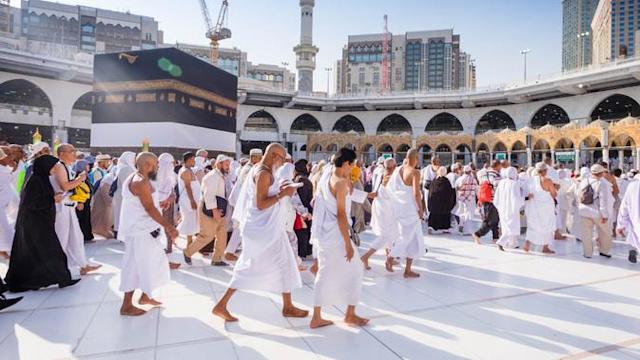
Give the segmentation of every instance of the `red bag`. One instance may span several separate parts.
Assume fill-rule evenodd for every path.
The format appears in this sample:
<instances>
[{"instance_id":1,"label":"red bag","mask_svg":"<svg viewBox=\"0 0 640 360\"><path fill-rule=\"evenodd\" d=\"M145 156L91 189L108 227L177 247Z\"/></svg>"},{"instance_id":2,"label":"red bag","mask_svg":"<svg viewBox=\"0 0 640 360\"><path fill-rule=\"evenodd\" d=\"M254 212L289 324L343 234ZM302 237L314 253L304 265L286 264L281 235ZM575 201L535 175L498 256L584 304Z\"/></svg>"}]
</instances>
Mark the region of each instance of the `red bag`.
<instances>
[{"instance_id":1,"label":"red bag","mask_svg":"<svg viewBox=\"0 0 640 360\"><path fill-rule=\"evenodd\" d=\"M306 227L306 223L305 225L304 221L300 215L296 213L296 215L293 226L294 230L298 230L305 229Z\"/></svg>"},{"instance_id":2,"label":"red bag","mask_svg":"<svg viewBox=\"0 0 640 360\"><path fill-rule=\"evenodd\" d=\"M487 175L487 181L483 182L480 186L480 188L478 194L478 201L480 204L485 203L492 203L493 199L493 186L490 182Z\"/></svg>"}]
</instances>

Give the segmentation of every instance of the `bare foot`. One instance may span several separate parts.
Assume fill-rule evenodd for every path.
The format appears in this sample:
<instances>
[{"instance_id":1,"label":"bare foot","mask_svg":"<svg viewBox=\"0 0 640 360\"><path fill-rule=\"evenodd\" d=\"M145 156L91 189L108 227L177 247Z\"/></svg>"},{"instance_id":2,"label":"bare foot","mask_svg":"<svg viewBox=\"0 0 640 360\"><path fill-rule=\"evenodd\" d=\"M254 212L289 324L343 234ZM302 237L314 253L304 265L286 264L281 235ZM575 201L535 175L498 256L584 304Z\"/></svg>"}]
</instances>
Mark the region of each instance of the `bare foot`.
<instances>
[{"instance_id":1,"label":"bare foot","mask_svg":"<svg viewBox=\"0 0 640 360\"><path fill-rule=\"evenodd\" d=\"M140 316L146 313L146 311L142 309L136 307L132 305L128 306L122 306L120 310L120 314L123 316Z\"/></svg>"},{"instance_id":2,"label":"bare foot","mask_svg":"<svg viewBox=\"0 0 640 360\"><path fill-rule=\"evenodd\" d=\"M548 246L544 246L542 252L544 254L555 254L555 251L551 250Z\"/></svg>"},{"instance_id":3,"label":"bare foot","mask_svg":"<svg viewBox=\"0 0 640 360\"><path fill-rule=\"evenodd\" d=\"M307 270L307 267L301 264L302 265L298 265L298 269L301 273L302 272Z\"/></svg>"},{"instance_id":4,"label":"bare foot","mask_svg":"<svg viewBox=\"0 0 640 360\"><path fill-rule=\"evenodd\" d=\"M368 259L368 258L364 256L362 257L361 258L361 259L363 263L365 269L367 270L371 270L371 266L369 266Z\"/></svg>"},{"instance_id":5,"label":"bare foot","mask_svg":"<svg viewBox=\"0 0 640 360\"><path fill-rule=\"evenodd\" d=\"M412 271L405 271L403 276L405 277L403 278L416 278L420 277L420 274Z\"/></svg>"},{"instance_id":6,"label":"bare foot","mask_svg":"<svg viewBox=\"0 0 640 360\"><path fill-rule=\"evenodd\" d=\"M399 261L394 258L392 262L392 265L395 266L399 265Z\"/></svg>"},{"instance_id":7,"label":"bare foot","mask_svg":"<svg viewBox=\"0 0 640 360\"><path fill-rule=\"evenodd\" d=\"M238 256L234 255L236 254L229 253L225 253L224 258L225 256L225 260L232 261L236 261L238 260Z\"/></svg>"},{"instance_id":8,"label":"bare foot","mask_svg":"<svg viewBox=\"0 0 640 360\"><path fill-rule=\"evenodd\" d=\"M169 266L170 270L174 270L178 269L181 265L182 264L178 263L169 262Z\"/></svg>"},{"instance_id":9,"label":"bare foot","mask_svg":"<svg viewBox=\"0 0 640 360\"><path fill-rule=\"evenodd\" d=\"M309 270L314 276L316 275L318 271L318 267L317 263L314 263L309 269Z\"/></svg>"},{"instance_id":10,"label":"bare foot","mask_svg":"<svg viewBox=\"0 0 640 360\"><path fill-rule=\"evenodd\" d=\"M0 251L0 258L9 259L10 259L10 257L8 253L4 251Z\"/></svg>"},{"instance_id":11,"label":"bare foot","mask_svg":"<svg viewBox=\"0 0 640 360\"><path fill-rule=\"evenodd\" d=\"M526 241L523 247L523 251L527 253L529 252L530 248L530 243L527 241Z\"/></svg>"},{"instance_id":12,"label":"bare foot","mask_svg":"<svg viewBox=\"0 0 640 360\"><path fill-rule=\"evenodd\" d=\"M291 307L289 308L285 308L282 310L282 314L284 317L301 318L307 317L309 313L309 311L301 309L295 307Z\"/></svg>"},{"instance_id":13,"label":"bare foot","mask_svg":"<svg viewBox=\"0 0 640 360\"><path fill-rule=\"evenodd\" d=\"M558 232L557 229L554 235L554 239L557 240L566 240L566 236L562 235L559 230Z\"/></svg>"},{"instance_id":14,"label":"bare foot","mask_svg":"<svg viewBox=\"0 0 640 360\"><path fill-rule=\"evenodd\" d=\"M356 326L365 326L369 321L369 319L363 318L356 315L352 315L350 316L346 316L344 320L346 324Z\"/></svg>"},{"instance_id":15,"label":"bare foot","mask_svg":"<svg viewBox=\"0 0 640 360\"><path fill-rule=\"evenodd\" d=\"M221 318L226 322L234 322L238 321L238 319L230 314L226 308L224 308L216 306L212 310L212 314Z\"/></svg>"},{"instance_id":16,"label":"bare foot","mask_svg":"<svg viewBox=\"0 0 640 360\"><path fill-rule=\"evenodd\" d=\"M322 318L317 318L313 317L309 325L311 329L314 329L327 326L335 324L332 321L326 320Z\"/></svg>"},{"instance_id":17,"label":"bare foot","mask_svg":"<svg viewBox=\"0 0 640 360\"><path fill-rule=\"evenodd\" d=\"M80 269L80 273L81 275L85 275L89 273L97 270L103 266L101 265L88 265Z\"/></svg>"},{"instance_id":18,"label":"bare foot","mask_svg":"<svg viewBox=\"0 0 640 360\"><path fill-rule=\"evenodd\" d=\"M389 257L388 257L385 263L385 267L388 272L394 272L393 267L393 258Z\"/></svg>"},{"instance_id":19,"label":"bare foot","mask_svg":"<svg viewBox=\"0 0 640 360\"><path fill-rule=\"evenodd\" d=\"M480 237L476 236L478 235L472 234L473 241L478 245L481 245L481 241Z\"/></svg>"},{"instance_id":20,"label":"bare foot","mask_svg":"<svg viewBox=\"0 0 640 360\"><path fill-rule=\"evenodd\" d=\"M160 306L163 304L162 303L152 298L145 294L144 295L143 293L138 302L141 305L145 305Z\"/></svg>"}]
</instances>

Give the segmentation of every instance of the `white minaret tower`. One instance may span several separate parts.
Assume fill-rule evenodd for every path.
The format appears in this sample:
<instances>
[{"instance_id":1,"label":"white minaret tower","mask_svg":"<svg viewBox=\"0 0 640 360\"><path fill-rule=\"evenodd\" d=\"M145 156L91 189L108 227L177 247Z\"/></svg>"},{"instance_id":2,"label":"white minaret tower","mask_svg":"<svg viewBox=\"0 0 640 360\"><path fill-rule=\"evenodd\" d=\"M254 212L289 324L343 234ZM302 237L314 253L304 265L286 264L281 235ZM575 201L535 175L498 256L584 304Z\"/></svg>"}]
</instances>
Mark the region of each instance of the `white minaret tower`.
<instances>
[{"instance_id":1,"label":"white minaret tower","mask_svg":"<svg viewBox=\"0 0 640 360\"><path fill-rule=\"evenodd\" d=\"M301 14L301 37L300 44L293 48L297 56L296 63L296 67L298 71L298 91L302 93L311 93L313 90L313 72L316 66L315 57L319 49L313 45L313 9L315 4L315 0L300 0Z\"/></svg>"}]
</instances>

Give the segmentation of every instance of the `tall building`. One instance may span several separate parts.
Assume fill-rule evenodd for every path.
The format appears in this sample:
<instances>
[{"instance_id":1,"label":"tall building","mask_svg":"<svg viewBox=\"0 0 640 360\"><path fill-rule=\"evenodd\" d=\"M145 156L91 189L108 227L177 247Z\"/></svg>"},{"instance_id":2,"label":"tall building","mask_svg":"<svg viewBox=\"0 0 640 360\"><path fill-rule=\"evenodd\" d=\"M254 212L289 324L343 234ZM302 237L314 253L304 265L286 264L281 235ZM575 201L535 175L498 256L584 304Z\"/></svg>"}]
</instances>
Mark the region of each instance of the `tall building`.
<instances>
[{"instance_id":1,"label":"tall building","mask_svg":"<svg viewBox=\"0 0 640 360\"><path fill-rule=\"evenodd\" d=\"M603 64L611 61L612 44L611 39L612 28L611 23L611 11L612 6L610 1L600 1L600 2L596 10L591 24L592 42L592 47L591 51L592 59L592 64Z\"/></svg>"},{"instance_id":2,"label":"tall building","mask_svg":"<svg viewBox=\"0 0 640 360\"><path fill-rule=\"evenodd\" d=\"M295 74L284 67L266 64L259 64L255 65L247 60L247 53L237 48L218 48L218 60L216 66L232 74L241 78L248 78L257 80L268 85L275 90L291 92L295 91ZM210 62L210 47L207 45L197 45L181 43L174 44L165 44L162 46L175 47L205 61Z\"/></svg>"},{"instance_id":3,"label":"tall building","mask_svg":"<svg viewBox=\"0 0 640 360\"><path fill-rule=\"evenodd\" d=\"M53 2L37 0L22 0L20 25L21 30L19 35L24 43L27 50L36 53L58 57L69 58L81 52L93 54L99 53L125 51L156 48L162 41L163 34L154 18L150 17L84 6L67 5Z\"/></svg>"},{"instance_id":4,"label":"tall building","mask_svg":"<svg viewBox=\"0 0 640 360\"><path fill-rule=\"evenodd\" d=\"M596 9L598 5L599 0L563 0L563 28L562 51L562 70L567 71L591 64L591 55L592 41L591 24ZM605 2L611 0L602 0ZM629 0L631 3L635 0Z\"/></svg>"},{"instance_id":5,"label":"tall building","mask_svg":"<svg viewBox=\"0 0 640 360\"><path fill-rule=\"evenodd\" d=\"M300 44L293 48L297 58L296 63L296 67L298 71L298 91L302 93L313 93L313 75L316 65L316 55L319 50L313 43L313 9L315 4L315 0L300 0L301 14L301 35Z\"/></svg>"},{"instance_id":6,"label":"tall building","mask_svg":"<svg viewBox=\"0 0 640 360\"><path fill-rule=\"evenodd\" d=\"M391 36L388 56L390 60L389 70L389 77L392 91L411 91L452 90L470 88L470 70L471 58L469 54L460 51L460 36L451 29L442 30L410 32L400 35ZM379 91L382 66L384 34L349 35L346 49L343 53L340 70L343 72L337 77L343 81L338 90L344 93L375 93Z\"/></svg>"},{"instance_id":7,"label":"tall building","mask_svg":"<svg viewBox=\"0 0 640 360\"><path fill-rule=\"evenodd\" d=\"M617 0L610 0L610 21L611 28L610 37L611 41L610 46L610 59L615 59L619 58L635 56L636 52L640 45L640 36L639 32L640 28L640 13L639 8L640 4L638 0L629 0L625 1ZM606 3L609 1L602 1Z\"/></svg>"}]
</instances>

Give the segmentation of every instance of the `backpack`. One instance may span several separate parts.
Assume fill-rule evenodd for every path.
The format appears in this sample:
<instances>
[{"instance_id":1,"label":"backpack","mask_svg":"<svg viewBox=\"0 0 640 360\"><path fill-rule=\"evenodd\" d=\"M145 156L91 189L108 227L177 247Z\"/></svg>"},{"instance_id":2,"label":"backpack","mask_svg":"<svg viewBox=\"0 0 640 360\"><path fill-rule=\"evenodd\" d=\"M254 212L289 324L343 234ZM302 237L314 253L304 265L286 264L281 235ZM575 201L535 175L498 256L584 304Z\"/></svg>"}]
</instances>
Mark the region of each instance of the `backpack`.
<instances>
[{"instance_id":1,"label":"backpack","mask_svg":"<svg viewBox=\"0 0 640 360\"><path fill-rule=\"evenodd\" d=\"M478 202L481 203L492 203L493 199L493 184L489 181L489 177L487 173L487 181L483 182L480 186L480 188L478 194Z\"/></svg>"},{"instance_id":2,"label":"backpack","mask_svg":"<svg viewBox=\"0 0 640 360\"><path fill-rule=\"evenodd\" d=\"M581 204L586 205L591 205L594 203L595 197L595 192L592 186L591 187L591 183L587 182L587 186L580 191L580 195L579 199Z\"/></svg>"}]
</instances>

